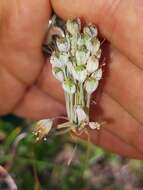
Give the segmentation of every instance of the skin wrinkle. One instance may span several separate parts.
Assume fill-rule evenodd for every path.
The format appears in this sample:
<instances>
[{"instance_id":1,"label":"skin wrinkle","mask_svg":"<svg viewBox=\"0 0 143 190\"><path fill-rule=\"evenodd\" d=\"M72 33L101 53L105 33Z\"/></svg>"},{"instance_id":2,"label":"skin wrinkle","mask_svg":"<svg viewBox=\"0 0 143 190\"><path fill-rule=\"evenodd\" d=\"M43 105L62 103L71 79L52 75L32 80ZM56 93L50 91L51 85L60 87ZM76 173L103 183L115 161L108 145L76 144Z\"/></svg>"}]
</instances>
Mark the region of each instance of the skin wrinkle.
<instances>
[{"instance_id":1,"label":"skin wrinkle","mask_svg":"<svg viewBox=\"0 0 143 190\"><path fill-rule=\"evenodd\" d=\"M106 150L114 152L112 153L117 153L128 158L129 157L131 157L135 159L143 159L143 154L141 150L136 149L136 146L128 144L125 140L112 131L110 130L106 127L103 127L99 130L101 131L94 131L89 129L88 132L89 133L87 137L87 134L83 134L80 136L76 135L79 137L86 140L89 139L89 143L90 142L97 145L98 146L104 148ZM116 147L116 144L118 144L118 147Z\"/></svg>"},{"instance_id":2,"label":"skin wrinkle","mask_svg":"<svg viewBox=\"0 0 143 190\"><path fill-rule=\"evenodd\" d=\"M8 110L3 112L5 113L9 113L20 103L27 92L27 88L36 83L40 74L45 61L42 53L41 46L45 35L45 31L47 27L48 19L50 15L50 6L49 1L45 0L42 1L38 0L33 1L25 0L24 2L21 0L15 0L11 1L5 0L1 0L0 7L0 11L1 16L0 23L1 27L0 34L0 47L1 51L0 58L0 66L4 67L6 71L13 79L11 82L14 80L16 81L9 85L15 85L15 89L17 93L14 97L10 97L10 93L15 91L8 92L7 90L4 98L5 100L7 96L9 101L11 100L11 105L5 105L3 109L8 109L5 107L9 106ZM17 97L21 92L18 85L16 87L16 82L22 85L22 95L16 100ZM7 89L10 82L5 80L7 85ZM28 15L31 15L30 20L28 17ZM13 105L12 101L17 103ZM31 11L35 11L32 13ZM1 99L2 102L2 96Z\"/></svg>"},{"instance_id":3,"label":"skin wrinkle","mask_svg":"<svg viewBox=\"0 0 143 190\"><path fill-rule=\"evenodd\" d=\"M43 66L44 62L40 44L41 45L44 38L46 27L47 29L47 24L44 25L40 24L38 29L36 24L39 20L38 15L39 13L41 19L39 23L48 22L46 18L45 17L41 17L41 11L44 11L38 7L40 6L31 9L36 12L32 13L37 15L35 19L34 15L30 18L34 21L32 21L27 20L28 15L31 14L30 9L31 8L25 9L24 3L21 1L17 1L19 2L18 6L13 6L17 3L14 0L15 4L12 3L12 6L8 12L8 16L5 18L5 22L3 30L1 37L1 43L3 47L2 52L3 50L3 56L2 54L3 58L6 51L12 53L8 55L9 61L7 60L8 61L4 64L11 70L13 70L13 73L22 81L28 84L28 85L33 84L33 83L39 74L42 66ZM11 66L10 61L16 62ZM48 18L50 14L51 13L46 13ZM33 67L29 65L33 62ZM7 36L5 36L6 30L7 32ZM31 22L34 24L31 27ZM28 71L24 73L23 70L24 70ZM11 49L9 48L14 47ZM42 35L40 33L41 31ZM23 59L20 58L23 57ZM21 20L22 17L22 22ZM33 36L34 33L34 38Z\"/></svg>"},{"instance_id":4,"label":"skin wrinkle","mask_svg":"<svg viewBox=\"0 0 143 190\"><path fill-rule=\"evenodd\" d=\"M102 138L99 138L98 143L98 145L105 148L106 149L111 151L112 149L112 152L120 154L128 158L131 157L135 159L143 159L143 154L140 150L136 149L136 147L126 143L122 138L117 135L106 128L106 129L100 132L100 137L101 135L103 139L105 139L104 136L113 136L113 137L111 141L103 141L99 140ZM115 144L117 144L118 142L118 150L117 152L117 147L116 149ZM110 147L110 148L107 147L111 146ZM109 139L111 139L110 137Z\"/></svg>"},{"instance_id":5,"label":"skin wrinkle","mask_svg":"<svg viewBox=\"0 0 143 190\"><path fill-rule=\"evenodd\" d=\"M3 110L0 110L0 114L4 114L8 112L11 112L12 110L20 100L24 93L24 92L26 89L23 85L23 84L19 82L16 78L11 75L11 73L9 73L6 69L1 67L0 71L1 75L0 74L1 94L0 98L1 97L0 103L2 101L3 104L3 101L1 100L5 99L6 96L7 98L7 102L4 106ZM13 88L13 87L17 87L15 88L18 89L19 93L18 94L16 93L15 95L15 92Z\"/></svg>"},{"instance_id":6,"label":"skin wrinkle","mask_svg":"<svg viewBox=\"0 0 143 190\"><path fill-rule=\"evenodd\" d=\"M142 132L143 134L143 129L138 122L131 117L118 103L118 102L110 97L107 93L103 93L102 98L101 104L100 102L101 109L103 106L103 113L101 114L103 122L104 120L106 121L107 119L107 124L103 125L103 127L102 128L107 130L111 132L126 142L126 143L131 145L138 150L143 153L143 149L142 146L143 140L141 136ZM108 118L112 118L115 119L115 124L114 121L109 121L108 123ZM114 111L108 108L110 104L112 106L114 110ZM138 137L137 138L136 141L134 141L134 136ZM103 139L105 138L102 138L103 142L104 141ZM114 127L115 125L116 127L116 128Z\"/></svg>"},{"instance_id":7,"label":"skin wrinkle","mask_svg":"<svg viewBox=\"0 0 143 190\"><path fill-rule=\"evenodd\" d=\"M29 89L29 90L23 100L14 111L14 113L20 116L22 115L23 116L33 120L38 119L42 119L44 118L57 116L59 114L65 114L65 110L64 106L60 103L56 101L52 98L50 98L47 94L43 92L38 88L36 86ZM37 102L37 99L42 100L39 102ZM34 111L34 114L30 114L33 113ZM54 108L53 106L54 104ZM24 110L23 108L24 106Z\"/></svg>"},{"instance_id":8,"label":"skin wrinkle","mask_svg":"<svg viewBox=\"0 0 143 190\"><path fill-rule=\"evenodd\" d=\"M140 113L140 110L143 106L142 101L143 93L137 94L139 93L136 92L140 90L142 86L142 82L140 81L143 81L142 72L140 69L128 61L128 60L115 50L115 48L112 48L111 62L110 66L110 70L109 72L113 70L114 72L108 74L108 81L106 85L105 86L105 91L114 99L133 117L142 125L143 125L143 120L142 122L143 115L141 111ZM114 88L113 85L116 77L118 79L117 88ZM125 69L121 71L121 70L117 69L120 67L120 65L125 67ZM132 87L132 84L136 83L136 90L134 89L133 91ZM126 84L122 81L127 75L127 80L126 78L127 83ZM120 91L121 92L117 92L118 88L119 90L121 87L124 92L124 94ZM129 102L129 105L125 103L127 98ZM130 65L130 68L127 67L127 65ZM113 62L117 63L115 64L111 63ZM122 77L117 76L119 75L122 76Z\"/></svg>"},{"instance_id":9,"label":"skin wrinkle","mask_svg":"<svg viewBox=\"0 0 143 190\"><path fill-rule=\"evenodd\" d=\"M99 26L103 26L106 18L106 20L108 19L108 23L110 23L111 29L111 30L108 40L109 38L109 42L110 40L111 42L113 37L114 39L113 34L116 33L116 27L118 24L118 22L114 15L115 15L115 12L118 12L118 7L119 9L121 2L122 4L121 0L112 0L107 2L110 2L106 4L103 4L103 8L101 8L101 10L103 9L103 11L100 12L98 23ZM109 13L108 17L106 15L107 11ZM112 16L112 22L110 21L111 19L110 19ZM103 30L104 32L104 27ZM106 34L106 31L105 32Z\"/></svg>"}]
</instances>

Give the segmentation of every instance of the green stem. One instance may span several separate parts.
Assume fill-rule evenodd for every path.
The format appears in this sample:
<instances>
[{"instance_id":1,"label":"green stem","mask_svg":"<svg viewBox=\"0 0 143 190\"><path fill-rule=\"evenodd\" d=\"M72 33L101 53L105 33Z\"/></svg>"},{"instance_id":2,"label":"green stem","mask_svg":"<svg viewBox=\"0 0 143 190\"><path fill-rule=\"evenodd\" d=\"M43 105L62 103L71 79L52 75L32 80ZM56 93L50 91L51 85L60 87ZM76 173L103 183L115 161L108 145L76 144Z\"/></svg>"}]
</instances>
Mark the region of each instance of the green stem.
<instances>
[{"instance_id":1,"label":"green stem","mask_svg":"<svg viewBox=\"0 0 143 190\"><path fill-rule=\"evenodd\" d=\"M73 94L70 94L69 96L70 110L70 122L73 123L74 121L74 116L73 103Z\"/></svg>"},{"instance_id":2,"label":"green stem","mask_svg":"<svg viewBox=\"0 0 143 190\"><path fill-rule=\"evenodd\" d=\"M69 96L65 91L65 97L66 103L66 107L68 119L70 119L70 111L69 100Z\"/></svg>"},{"instance_id":3,"label":"green stem","mask_svg":"<svg viewBox=\"0 0 143 190\"><path fill-rule=\"evenodd\" d=\"M85 106L84 99L83 85L83 83L80 83L80 95L79 93L80 97L80 104L84 107Z\"/></svg>"},{"instance_id":4,"label":"green stem","mask_svg":"<svg viewBox=\"0 0 143 190\"><path fill-rule=\"evenodd\" d=\"M86 98L87 96L86 102L86 106L88 110L88 114L89 114L90 102L91 96L92 95L87 93L87 94Z\"/></svg>"}]
</instances>

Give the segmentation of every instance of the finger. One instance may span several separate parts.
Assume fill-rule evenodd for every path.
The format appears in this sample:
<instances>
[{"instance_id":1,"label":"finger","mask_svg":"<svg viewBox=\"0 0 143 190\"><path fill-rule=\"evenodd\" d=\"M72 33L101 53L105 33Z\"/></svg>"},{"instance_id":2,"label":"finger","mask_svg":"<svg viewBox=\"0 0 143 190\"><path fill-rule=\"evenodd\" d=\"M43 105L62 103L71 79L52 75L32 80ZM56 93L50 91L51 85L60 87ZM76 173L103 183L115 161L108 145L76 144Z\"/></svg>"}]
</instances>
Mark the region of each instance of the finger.
<instances>
[{"instance_id":1,"label":"finger","mask_svg":"<svg viewBox=\"0 0 143 190\"><path fill-rule=\"evenodd\" d=\"M143 57L143 27L142 23L143 11L143 0L131 0L121 1L115 0L117 1L108 0L110 1L102 0L88 0L90 1L82 0L68 0L64 1L51 0L53 8L58 15L66 19L70 18L81 17L85 18L88 22L92 22L97 24L102 34L111 42L134 63L138 65L139 67L143 68L143 61L142 63Z\"/></svg>"},{"instance_id":2,"label":"finger","mask_svg":"<svg viewBox=\"0 0 143 190\"><path fill-rule=\"evenodd\" d=\"M18 80L28 85L33 84L37 78L42 68L44 61L41 49L42 44L48 23L49 18L51 13L50 4L48 0L44 0L28 1L24 1L18 0L20 1L10 1L7 4L7 9L0 28L0 53L1 51L0 58L0 63L4 65L9 71L15 75Z\"/></svg>"},{"instance_id":3,"label":"finger","mask_svg":"<svg viewBox=\"0 0 143 190\"><path fill-rule=\"evenodd\" d=\"M143 150L142 146L143 140L142 136L143 134L143 127L133 118L114 100L109 96L107 94L103 93L99 103L98 105L99 106L94 108L94 113L92 113L92 117L95 121L100 120L100 122L107 122L101 127L101 131L98 132L93 130L90 133L91 141L96 144L104 148L106 148L110 150L119 154L131 156L132 155L136 156L137 151L139 156L141 154L143 159ZM99 133L100 137L97 136L97 133Z\"/></svg>"},{"instance_id":4,"label":"finger","mask_svg":"<svg viewBox=\"0 0 143 190\"><path fill-rule=\"evenodd\" d=\"M3 115L8 113L12 111L12 110L21 99L26 90L26 86L24 85L20 82L10 73L4 67L0 66L0 115Z\"/></svg>"},{"instance_id":5,"label":"finger","mask_svg":"<svg viewBox=\"0 0 143 190\"><path fill-rule=\"evenodd\" d=\"M110 63L108 66L109 67L107 73L104 89L107 93L121 105L130 114L137 120L142 124L143 124L143 92L142 88L143 80L143 71L130 62L130 61L117 50L115 48L111 48Z\"/></svg>"},{"instance_id":6,"label":"finger","mask_svg":"<svg viewBox=\"0 0 143 190\"><path fill-rule=\"evenodd\" d=\"M37 120L52 117L65 114L65 107L61 104L58 102L54 100L45 93L40 90L36 87L34 87L29 90L29 91L17 106L13 112L17 115L23 117L35 120Z\"/></svg>"},{"instance_id":7,"label":"finger","mask_svg":"<svg viewBox=\"0 0 143 190\"><path fill-rule=\"evenodd\" d=\"M92 129L88 135L87 137L87 134L82 134L80 137L86 140L89 139L89 142L91 142L96 145L101 147L106 150L110 151L116 154L127 157L127 158L138 159L142 160L143 158L143 154L138 151L133 147L125 142L119 137L115 135L117 134L112 133L112 132L105 128L101 128L100 131L93 131Z\"/></svg>"}]
</instances>

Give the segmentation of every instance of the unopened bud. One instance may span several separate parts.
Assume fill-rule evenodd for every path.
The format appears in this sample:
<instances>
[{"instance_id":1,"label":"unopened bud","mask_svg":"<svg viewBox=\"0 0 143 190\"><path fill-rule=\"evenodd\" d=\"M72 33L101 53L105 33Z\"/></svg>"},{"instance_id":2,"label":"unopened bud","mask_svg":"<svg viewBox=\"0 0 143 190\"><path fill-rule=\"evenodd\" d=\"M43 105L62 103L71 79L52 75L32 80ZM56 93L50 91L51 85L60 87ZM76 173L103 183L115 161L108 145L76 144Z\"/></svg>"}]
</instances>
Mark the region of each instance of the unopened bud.
<instances>
[{"instance_id":1,"label":"unopened bud","mask_svg":"<svg viewBox=\"0 0 143 190\"><path fill-rule=\"evenodd\" d=\"M52 70L54 77L61 82L65 81L64 80L64 74L62 69L58 67L54 67Z\"/></svg>"},{"instance_id":2,"label":"unopened bud","mask_svg":"<svg viewBox=\"0 0 143 190\"><path fill-rule=\"evenodd\" d=\"M80 31L81 26L80 25L80 20L78 19L79 20L75 19L77 20L68 20L66 24L67 31L72 35L77 35Z\"/></svg>"},{"instance_id":3,"label":"unopened bud","mask_svg":"<svg viewBox=\"0 0 143 190\"><path fill-rule=\"evenodd\" d=\"M75 67L75 72L73 73L74 77L74 79L78 80L80 82L84 82L87 77L87 71L85 65L79 65Z\"/></svg>"},{"instance_id":4,"label":"unopened bud","mask_svg":"<svg viewBox=\"0 0 143 190\"><path fill-rule=\"evenodd\" d=\"M87 70L89 73L93 73L94 72L98 69L99 65L99 60L93 55L91 56L90 56L87 62Z\"/></svg>"},{"instance_id":5,"label":"unopened bud","mask_svg":"<svg viewBox=\"0 0 143 190\"><path fill-rule=\"evenodd\" d=\"M74 94L76 91L76 86L74 82L70 79L66 79L68 80L64 81L63 86L64 91L70 94Z\"/></svg>"},{"instance_id":6,"label":"unopened bud","mask_svg":"<svg viewBox=\"0 0 143 190\"><path fill-rule=\"evenodd\" d=\"M62 52L68 52L69 51L70 45L65 38L58 38L56 41L57 46L59 51Z\"/></svg>"},{"instance_id":7,"label":"unopened bud","mask_svg":"<svg viewBox=\"0 0 143 190\"><path fill-rule=\"evenodd\" d=\"M99 83L98 80L93 79L95 78L91 78L87 80L85 84L85 88L88 94L92 94L97 88Z\"/></svg>"},{"instance_id":8,"label":"unopened bud","mask_svg":"<svg viewBox=\"0 0 143 190\"><path fill-rule=\"evenodd\" d=\"M95 26L92 25L84 27L83 31L84 33L89 35L91 37L96 37L98 33L97 28Z\"/></svg>"}]
</instances>

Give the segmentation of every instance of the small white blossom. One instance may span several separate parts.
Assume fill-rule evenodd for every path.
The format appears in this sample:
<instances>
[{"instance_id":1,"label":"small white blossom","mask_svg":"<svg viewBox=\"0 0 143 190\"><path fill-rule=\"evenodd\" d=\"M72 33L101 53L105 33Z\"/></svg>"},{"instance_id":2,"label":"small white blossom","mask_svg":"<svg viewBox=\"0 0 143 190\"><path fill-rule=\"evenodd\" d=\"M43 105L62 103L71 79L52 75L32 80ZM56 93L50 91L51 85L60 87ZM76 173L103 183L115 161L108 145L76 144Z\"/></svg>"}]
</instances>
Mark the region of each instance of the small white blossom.
<instances>
[{"instance_id":1,"label":"small white blossom","mask_svg":"<svg viewBox=\"0 0 143 190\"><path fill-rule=\"evenodd\" d=\"M80 105L77 105L75 108L75 112L78 119L78 121L79 123L88 121L88 116Z\"/></svg>"},{"instance_id":2,"label":"small white blossom","mask_svg":"<svg viewBox=\"0 0 143 190\"><path fill-rule=\"evenodd\" d=\"M99 65L99 59L98 59L93 55L91 56L90 56L87 62L87 70L89 73L93 73L94 72L98 69Z\"/></svg>"},{"instance_id":3,"label":"small white blossom","mask_svg":"<svg viewBox=\"0 0 143 190\"><path fill-rule=\"evenodd\" d=\"M101 125L97 122L89 122L89 127L94 130L95 129L100 130Z\"/></svg>"},{"instance_id":4,"label":"small white blossom","mask_svg":"<svg viewBox=\"0 0 143 190\"><path fill-rule=\"evenodd\" d=\"M91 37L97 37L98 33L97 28L95 26L91 25L89 26L84 27L83 32L87 34Z\"/></svg>"},{"instance_id":5,"label":"small white blossom","mask_svg":"<svg viewBox=\"0 0 143 190\"><path fill-rule=\"evenodd\" d=\"M33 132L36 137L37 137L36 140L38 141L44 139L49 133L53 125L53 120L51 119L45 119L38 121L35 127L34 132Z\"/></svg>"},{"instance_id":6,"label":"small white blossom","mask_svg":"<svg viewBox=\"0 0 143 190\"><path fill-rule=\"evenodd\" d=\"M62 52L58 53L60 52L53 52L53 53L50 59L50 63L51 63L53 67L61 67L61 68L65 66L68 62L69 61L69 57L68 53Z\"/></svg>"},{"instance_id":7,"label":"small white blossom","mask_svg":"<svg viewBox=\"0 0 143 190\"><path fill-rule=\"evenodd\" d=\"M92 54L96 55L100 48L100 41L98 39L94 39L93 41L93 45Z\"/></svg>"},{"instance_id":8,"label":"small white blossom","mask_svg":"<svg viewBox=\"0 0 143 190\"><path fill-rule=\"evenodd\" d=\"M95 78L91 78L87 80L85 84L85 88L88 94L92 94L97 88L99 83L99 81L94 79Z\"/></svg>"},{"instance_id":9,"label":"small white blossom","mask_svg":"<svg viewBox=\"0 0 143 190\"><path fill-rule=\"evenodd\" d=\"M66 39L64 38L58 38L56 41L57 46L59 51L62 52L68 52L70 47L70 45Z\"/></svg>"},{"instance_id":10,"label":"small white blossom","mask_svg":"<svg viewBox=\"0 0 143 190\"><path fill-rule=\"evenodd\" d=\"M100 45L101 45L99 40L97 38L93 38L87 47L89 51L90 51L92 55L97 55L98 54L102 52L98 52L100 49ZM98 55L98 56L99 56L100 55Z\"/></svg>"},{"instance_id":11,"label":"small white blossom","mask_svg":"<svg viewBox=\"0 0 143 190\"><path fill-rule=\"evenodd\" d=\"M69 94L74 94L76 91L76 86L74 82L72 80L68 79L65 81L64 80L63 87L64 91L68 93Z\"/></svg>"},{"instance_id":12,"label":"small white blossom","mask_svg":"<svg viewBox=\"0 0 143 190\"><path fill-rule=\"evenodd\" d=\"M83 49L76 51L76 60L78 65L86 64L87 61L90 55L90 53L87 49L83 48Z\"/></svg>"},{"instance_id":13,"label":"small white blossom","mask_svg":"<svg viewBox=\"0 0 143 190\"><path fill-rule=\"evenodd\" d=\"M93 75L93 79L94 78L99 81L100 80L101 80L103 72L101 68L97 70L93 73L92 77Z\"/></svg>"},{"instance_id":14,"label":"small white blossom","mask_svg":"<svg viewBox=\"0 0 143 190\"><path fill-rule=\"evenodd\" d=\"M65 81L64 80L64 74L61 68L57 67L54 67L52 70L54 77L61 82Z\"/></svg>"},{"instance_id":15,"label":"small white blossom","mask_svg":"<svg viewBox=\"0 0 143 190\"><path fill-rule=\"evenodd\" d=\"M77 66L76 66L74 71L73 74L74 78L80 82L82 82L80 83L84 82L87 77L87 71L85 67L85 65L79 65Z\"/></svg>"},{"instance_id":16,"label":"small white blossom","mask_svg":"<svg viewBox=\"0 0 143 190\"><path fill-rule=\"evenodd\" d=\"M77 20L68 20L66 24L67 31L72 35L77 35L80 31L80 26L81 28L80 23L79 19L77 23Z\"/></svg>"}]
</instances>

